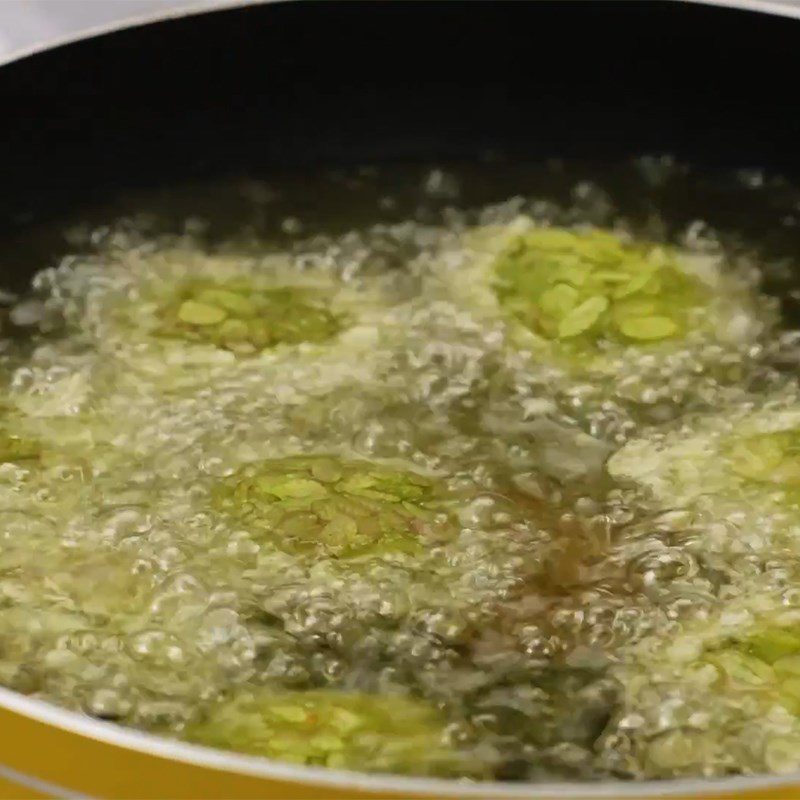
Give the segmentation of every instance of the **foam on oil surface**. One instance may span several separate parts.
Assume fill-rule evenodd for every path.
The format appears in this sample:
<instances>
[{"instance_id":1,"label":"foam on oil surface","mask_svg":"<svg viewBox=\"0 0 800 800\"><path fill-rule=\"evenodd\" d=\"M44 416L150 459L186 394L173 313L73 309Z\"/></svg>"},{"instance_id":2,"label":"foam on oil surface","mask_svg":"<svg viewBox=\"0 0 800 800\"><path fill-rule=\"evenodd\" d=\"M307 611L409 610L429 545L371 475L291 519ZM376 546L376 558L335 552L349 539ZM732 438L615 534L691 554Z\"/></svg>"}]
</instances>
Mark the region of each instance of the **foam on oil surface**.
<instances>
[{"instance_id":1,"label":"foam on oil surface","mask_svg":"<svg viewBox=\"0 0 800 800\"><path fill-rule=\"evenodd\" d=\"M487 230L495 243L518 231L549 224L605 224L627 237L630 228L604 196L579 185L566 205L519 198L469 211L457 209L459 175L435 170L424 182L422 195L445 196L444 213L357 224L332 233L285 214L279 202L268 212L282 219L283 239L239 234L212 245L191 226L180 236L154 234L137 221L73 233L91 243L37 275L31 294L13 306L3 357L7 379L1 425L41 449L38 458L10 460L0 467L0 681L14 689L128 725L181 737L246 692L335 691L409 696L441 714L443 744L463 757L463 775L514 779L644 777L782 770L800 765L800 722L783 704L753 697L703 657L705 642L720 642L735 597L748 621L798 606L797 566L786 509L765 504L756 515L728 495L718 503L692 504L703 470L685 491L664 466L664 441L686 456L711 427L732 429L755 408L790 407L800 399L796 380L780 366L796 358L796 336L778 331L775 304L759 293L759 262L724 249L710 231L691 223L677 237L683 257L714 278L719 304L731 297L723 333L689 336L660 349L614 346L590 368L544 357L508 322L487 281ZM453 535L425 540L425 547L348 559L280 546L235 515L221 513L213 494L249 465L313 454L423 476L453 498ZM207 337L158 336L163 306L184 281L242 281L320 291L341 324L312 342L278 341L261 350L217 346ZM373 175L379 215L393 206L392 185ZM207 307L186 318L201 325L221 323ZM373 765L414 773L414 761ZM709 711L709 691L722 699Z\"/></svg>"}]
</instances>

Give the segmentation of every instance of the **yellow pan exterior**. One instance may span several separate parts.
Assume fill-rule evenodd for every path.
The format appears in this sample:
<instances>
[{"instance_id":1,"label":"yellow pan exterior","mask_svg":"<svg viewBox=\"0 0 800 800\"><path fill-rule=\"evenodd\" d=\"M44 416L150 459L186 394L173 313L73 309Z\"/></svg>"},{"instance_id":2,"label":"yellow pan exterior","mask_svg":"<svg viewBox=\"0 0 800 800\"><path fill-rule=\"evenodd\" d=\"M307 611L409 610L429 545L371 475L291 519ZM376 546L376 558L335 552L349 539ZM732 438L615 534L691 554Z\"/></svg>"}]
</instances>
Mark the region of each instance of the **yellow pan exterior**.
<instances>
[{"instance_id":1,"label":"yellow pan exterior","mask_svg":"<svg viewBox=\"0 0 800 800\"><path fill-rule=\"evenodd\" d=\"M134 732L72 714L0 689L0 800L35 798L182 798L264 798L268 800L358 800L362 798L383 798L387 800L449 798L561 798L567 800L587 798L749 798L761 800L788 800L800 797L800 781L740 779L710 783L696 782L576 786L466 786L440 781L362 777L268 764L257 759L219 753Z\"/></svg>"},{"instance_id":2,"label":"yellow pan exterior","mask_svg":"<svg viewBox=\"0 0 800 800\"><path fill-rule=\"evenodd\" d=\"M18 713L7 708L0 709L0 798L86 797L97 798L237 798L283 798L294 800L309 798L359 798L377 796L349 788L326 787L252 776L180 761L120 746L114 743L83 735ZM384 797L401 797L387 793Z\"/></svg>"}]
</instances>

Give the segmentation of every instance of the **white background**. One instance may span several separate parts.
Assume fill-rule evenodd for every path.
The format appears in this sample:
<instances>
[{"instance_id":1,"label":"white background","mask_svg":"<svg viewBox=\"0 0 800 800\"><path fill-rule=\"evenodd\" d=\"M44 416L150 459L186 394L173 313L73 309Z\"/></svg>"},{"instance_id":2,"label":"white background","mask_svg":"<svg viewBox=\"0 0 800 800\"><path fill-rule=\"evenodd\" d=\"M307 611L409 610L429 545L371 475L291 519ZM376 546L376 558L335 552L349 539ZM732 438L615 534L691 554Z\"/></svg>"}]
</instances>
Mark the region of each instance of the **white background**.
<instances>
[{"instance_id":1,"label":"white background","mask_svg":"<svg viewBox=\"0 0 800 800\"><path fill-rule=\"evenodd\" d=\"M249 0L0 0L0 64L45 47L131 24L225 6L246 4Z\"/></svg>"}]
</instances>

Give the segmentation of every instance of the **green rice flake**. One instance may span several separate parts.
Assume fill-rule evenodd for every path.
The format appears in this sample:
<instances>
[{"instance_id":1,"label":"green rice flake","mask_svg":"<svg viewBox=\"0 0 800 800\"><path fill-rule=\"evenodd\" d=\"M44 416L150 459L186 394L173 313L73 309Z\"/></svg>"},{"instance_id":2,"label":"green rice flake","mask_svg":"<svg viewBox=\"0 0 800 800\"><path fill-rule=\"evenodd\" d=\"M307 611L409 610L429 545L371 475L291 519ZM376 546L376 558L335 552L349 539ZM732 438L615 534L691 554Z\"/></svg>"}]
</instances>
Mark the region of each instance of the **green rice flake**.
<instances>
[{"instance_id":1,"label":"green rice flake","mask_svg":"<svg viewBox=\"0 0 800 800\"><path fill-rule=\"evenodd\" d=\"M466 756L447 744L445 732L447 721L435 708L420 700L398 695L375 695L319 690L284 692L265 690L242 693L209 709L205 718L187 727L186 738L201 744L313 766L430 775L479 775L482 767L470 764Z\"/></svg>"},{"instance_id":2,"label":"green rice flake","mask_svg":"<svg viewBox=\"0 0 800 800\"><path fill-rule=\"evenodd\" d=\"M742 438L734 437L722 449L730 469L734 474L747 481L770 484L795 489L800 485L800 431L794 429L754 435Z\"/></svg>"},{"instance_id":3,"label":"green rice flake","mask_svg":"<svg viewBox=\"0 0 800 800\"><path fill-rule=\"evenodd\" d=\"M579 297L579 292L573 287L565 283L559 283L544 292L540 298L539 304L543 311L552 316L562 319L566 316L574 309Z\"/></svg>"},{"instance_id":4,"label":"green rice flake","mask_svg":"<svg viewBox=\"0 0 800 800\"><path fill-rule=\"evenodd\" d=\"M237 317L251 317L256 316L258 309L256 303L246 296L233 291L222 289L205 289L198 294L198 301L210 304L226 310Z\"/></svg>"},{"instance_id":5,"label":"green rice flake","mask_svg":"<svg viewBox=\"0 0 800 800\"><path fill-rule=\"evenodd\" d=\"M193 282L177 287L172 297L165 300L159 311L161 323L155 332L158 336L209 344L244 356L281 344L322 343L342 331L342 320L329 309L326 299L317 293L301 287L261 287L256 282L243 280L220 282L206 280Z\"/></svg>"},{"instance_id":6,"label":"green rice flake","mask_svg":"<svg viewBox=\"0 0 800 800\"><path fill-rule=\"evenodd\" d=\"M183 302L178 310L178 319L182 322L192 325L201 326L216 325L224 321L227 316L227 312L222 308L204 302L188 300Z\"/></svg>"},{"instance_id":7,"label":"green rice flake","mask_svg":"<svg viewBox=\"0 0 800 800\"><path fill-rule=\"evenodd\" d=\"M39 442L12 434L4 431L0 431L0 463L5 463L27 461L39 458L42 452L42 448Z\"/></svg>"},{"instance_id":8,"label":"green rice flake","mask_svg":"<svg viewBox=\"0 0 800 800\"><path fill-rule=\"evenodd\" d=\"M747 639L745 645L748 652L770 665L782 661L785 657L800 653L800 636L791 631L776 628L752 635Z\"/></svg>"},{"instance_id":9,"label":"green rice flake","mask_svg":"<svg viewBox=\"0 0 800 800\"><path fill-rule=\"evenodd\" d=\"M319 483L313 480L305 478L289 478L283 481L274 481L264 480L258 482L259 489L268 493L276 496L281 499L294 498L292 499L305 498L317 498L325 496L326 492L323 486Z\"/></svg>"},{"instance_id":10,"label":"green rice flake","mask_svg":"<svg viewBox=\"0 0 800 800\"><path fill-rule=\"evenodd\" d=\"M613 232L598 230L538 229L518 236L495 261L494 284L495 294L508 315L545 338L559 341L571 352L590 351L604 340L643 346L684 334L690 323L690 311L708 304L711 295L700 279L682 270L676 250L645 242L627 241Z\"/></svg>"},{"instance_id":11,"label":"green rice flake","mask_svg":"<svg viewBox=\"0 0 800 800\"><path fill-rule=\"evenodd\" d=\"M772 663L774 669L777 676L781 678L793 677L794 678L800 678L800 655L795 649L795 654L791 655L787 655L779 658Z\"/></svg>"},{"instance_id":12,"label":"green rice flake","mask_svg":"<svg viewBox=\"0 0 800 800\"><path fill-rule=\"evenodd\" d=\"M582 334L592 328L609 306L608 298L601 296L593 296L583 302L564 317L560 322L558 328L559 338L566 339Z\"/></svg>"},{"instance_id":13,"label":"green rice flake","mask_svg":"<svg viewBox=\"0 0 800 800\"><path fill-rule=\"evenodd\" d=\"M662 316L653 316L651 317L629 317L622 320L619 325L620 332L628 338L636 340L656 340L671 337L678 331L678 326L672 319Z\"/></svg>"},{"instance_id":14,"label":"green rice flake","mask_svg":"<svg viewBox=\"0 0 800 800\"><path fill-rule=\"evenodd\" d=\"M653 278L653 270L642 269L640 272L624 282L623 284L613 291L613 299L618 300L633 295L643 290Z\"/></svg>"},{"instance_id":15,"label":"green rice flake","mask_svg":"<svg viewBox=\"0 0 800 800\"><path fill-rule=\"evenodd\" d=\"M258 536L289 552L329 555L338 559L415 552L427 536L436 541L453 536L457 530L445 510L447 492L435 482L415 473L357 461L348 461L327 456L309 456L272 460L249 465L219 484L211 497L214 508L241 520Z\"/></svg>"}]
</instances>

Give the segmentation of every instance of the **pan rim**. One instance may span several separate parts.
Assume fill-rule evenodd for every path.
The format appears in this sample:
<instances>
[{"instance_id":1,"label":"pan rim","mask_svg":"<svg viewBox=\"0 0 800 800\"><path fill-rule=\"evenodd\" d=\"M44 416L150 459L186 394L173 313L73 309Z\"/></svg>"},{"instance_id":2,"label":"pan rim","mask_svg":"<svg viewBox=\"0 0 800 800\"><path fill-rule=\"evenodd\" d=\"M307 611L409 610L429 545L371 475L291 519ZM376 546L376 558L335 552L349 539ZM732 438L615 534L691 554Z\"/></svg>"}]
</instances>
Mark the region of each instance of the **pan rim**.
<instances>
[{"instance_id":1,"label":"pan rim","mask_svg":"<svg viewBox=\"0 0 800 800\"><path fill-rule=\"evenodd\" d=\"M197 16L254 5L271 4L293 0L181 0L180 3L127 16L66 33L53 35L49 38L5 52L0 51L0 68L40 53L114 32L191 16ZM796 0L675 0L679 3L711 6L800 20L800 2Z\"/></svg>"},{"instance_id":2,"label":"pan rim","mask_svg":"<svg viewBox=\"0 0 800 800\"><path fill-rule=\"evenodd\" d=\"M298 766L265 758L218 750L123 727L110 722L89 718L39 699L28 697L0 686L0 707L67 732L127 750L203 768L263 779L286 781L325 788L359 790L367 792L400 792L410 798L416 795L462 798L532 798L532 791L539 800L562 798L610 798L677 797L700 793L704 796L741 791L776 789L800 785L800 771L784 775L742 776L710 779L692 778L656 781L550 782L468 782L450 779L408 777L388 774L374 774L315 767Z\"/></svg>"}]
</instances>

